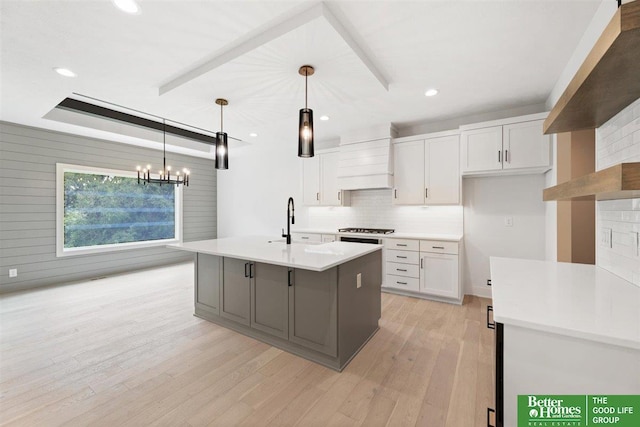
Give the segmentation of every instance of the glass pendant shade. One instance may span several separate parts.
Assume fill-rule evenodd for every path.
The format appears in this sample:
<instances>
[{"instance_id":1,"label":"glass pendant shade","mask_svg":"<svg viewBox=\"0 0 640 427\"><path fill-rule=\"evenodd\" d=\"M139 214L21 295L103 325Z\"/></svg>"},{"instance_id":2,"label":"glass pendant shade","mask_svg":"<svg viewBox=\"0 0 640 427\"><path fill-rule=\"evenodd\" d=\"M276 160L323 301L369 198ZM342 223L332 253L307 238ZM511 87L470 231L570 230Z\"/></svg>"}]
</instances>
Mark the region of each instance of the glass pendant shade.
<instances>
[{"instance_id":1,"label":"glass pendant shade","mask_svg":"<svg viewBox=\"0 0 640 427\"><path fill-rule=\"evenodd\" d=\"M299 133L298 156L306 158L314 157L314 147L313 124L313 110L306 108L302 108L299 113Z\"/></svg>"},{"instance_id":2,"label":"glass pendant shade","mask_svg":"<svg viewBox=\"0 0 640 427\"><path fill-rule=\"evenodd\" d=\"M216 155L215 160L215 169L228 169L228 142L227 133L221 132L216 132L216 147L215 151Z\"/></svg>"}]
</instances>

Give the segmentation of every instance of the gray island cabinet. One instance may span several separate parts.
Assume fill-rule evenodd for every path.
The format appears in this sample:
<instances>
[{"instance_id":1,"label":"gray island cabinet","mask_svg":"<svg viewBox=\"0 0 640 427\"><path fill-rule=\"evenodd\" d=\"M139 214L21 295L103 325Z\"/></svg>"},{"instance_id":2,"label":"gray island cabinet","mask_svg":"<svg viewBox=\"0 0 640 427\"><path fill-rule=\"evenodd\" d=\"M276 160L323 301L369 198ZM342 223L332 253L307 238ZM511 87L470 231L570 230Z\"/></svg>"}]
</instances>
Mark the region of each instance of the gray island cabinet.
<instances>
[{"instance_id":1,"label":"gray island cabinet","mask_svg":"<svg viewBox=\"0 0 640 427\"><path fill-rule=\"evenodd\" d=\"M347 364L377 331L381 310L382 255L381 246L342 242L334 242L318 245L295 243L289 245L266 238L246 237L213 240L172 245L172 248L196 252L195 275L195 315L339 371ZM247 246L240 250L241 243Z\"/></svg>"}]
</instances>

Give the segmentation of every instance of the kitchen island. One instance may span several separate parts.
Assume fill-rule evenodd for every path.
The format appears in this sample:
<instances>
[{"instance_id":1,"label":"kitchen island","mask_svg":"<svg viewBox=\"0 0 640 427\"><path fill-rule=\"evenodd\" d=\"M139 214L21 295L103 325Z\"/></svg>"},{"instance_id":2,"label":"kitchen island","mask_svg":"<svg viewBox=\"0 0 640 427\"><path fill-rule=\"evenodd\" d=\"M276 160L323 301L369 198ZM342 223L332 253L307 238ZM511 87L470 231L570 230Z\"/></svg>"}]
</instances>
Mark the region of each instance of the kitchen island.
<instances>
[{"instance_id":1,"label":"kitchen island","mask_svg":"<svg viewBox=\"0 0 640 427\"><path fill-rule=\"evenodd\" d=\"M287 245L284 240L252 236L208 240L168 245L171 249L195 252L195 315L336 370L341 371L376 332L381 313L382 245L337 242L314 244L297 242Z\"/></svg>"},{"instance_id":2,"label":"kitchen island","mask_svg":"<svg viewBox=\"0 0 640 427\"><path fill-rule=\"evenodd\" d=\"M545 261L490 257L494 323L490 323L487 312L488 326L496 330L496 420L493 425L501 427L518 425L517 403L518 395L575 395L640 394L640 287L633 284L597 266ZM548 422L532 419L532 425L574 425Z\"/></svg>"}]
</instances>

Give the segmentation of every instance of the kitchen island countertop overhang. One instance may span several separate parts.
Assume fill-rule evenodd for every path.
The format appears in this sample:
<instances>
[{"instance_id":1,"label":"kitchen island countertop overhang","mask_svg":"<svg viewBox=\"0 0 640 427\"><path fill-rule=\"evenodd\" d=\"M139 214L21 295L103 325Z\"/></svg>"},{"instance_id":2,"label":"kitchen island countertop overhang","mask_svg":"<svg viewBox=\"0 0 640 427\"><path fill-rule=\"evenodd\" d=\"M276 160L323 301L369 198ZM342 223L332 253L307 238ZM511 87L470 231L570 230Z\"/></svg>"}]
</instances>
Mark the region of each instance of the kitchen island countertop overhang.
<instances>
[{"instance_id":1,"label":"kitchen island countertop overhang","mask_svg":"<svg viewBox=\"0 0 640 427\"><path fill-rule=\"evenodd\" d=\"M345 242L334 242L315 244L294 242L290 245L285 244L284 239L265 236L243 236L190 242L167 245L168 248L192 252L240 259L314 271L324 271L365 255L382 249L382 245Z\"/></svg>"}]
</instances>

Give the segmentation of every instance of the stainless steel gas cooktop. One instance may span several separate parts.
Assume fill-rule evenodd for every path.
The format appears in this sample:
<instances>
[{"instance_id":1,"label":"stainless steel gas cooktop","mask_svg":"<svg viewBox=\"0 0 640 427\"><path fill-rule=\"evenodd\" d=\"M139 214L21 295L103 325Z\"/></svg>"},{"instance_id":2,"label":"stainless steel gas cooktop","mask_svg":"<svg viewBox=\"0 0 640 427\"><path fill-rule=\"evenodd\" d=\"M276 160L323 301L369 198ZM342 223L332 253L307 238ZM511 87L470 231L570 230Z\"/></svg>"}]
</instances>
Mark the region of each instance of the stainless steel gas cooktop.
<instances>
[{"instance_id":1,"label":"stainless steel gas cooktop","mask_svg":"<svg viewBox=\"0 0 640 427\"><path fill-rule=\"evenodd\" d=\"M372 234L390 234L394 232L396 230L392 229L385 229L363 228L341 228L337 231L340 232L353 233Z\"/></svg>"}]
</instances>

